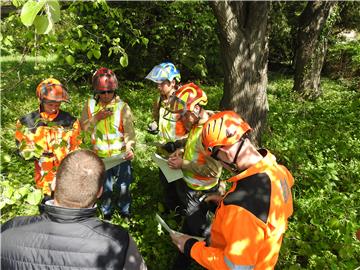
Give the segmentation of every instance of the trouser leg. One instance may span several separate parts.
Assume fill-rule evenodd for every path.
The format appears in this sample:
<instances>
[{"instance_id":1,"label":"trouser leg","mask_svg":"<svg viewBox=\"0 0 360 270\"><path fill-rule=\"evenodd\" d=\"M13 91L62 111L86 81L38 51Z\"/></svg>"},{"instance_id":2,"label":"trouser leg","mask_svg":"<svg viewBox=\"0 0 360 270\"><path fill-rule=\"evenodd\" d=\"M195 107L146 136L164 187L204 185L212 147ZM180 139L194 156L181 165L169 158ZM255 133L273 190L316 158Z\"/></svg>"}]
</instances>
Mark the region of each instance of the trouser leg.
<instances>
[{"instance_id":1,"label":"trouser leg","mask_svg":"<svg viewBox=\"0 0 360 270\"><path fill-rule=\"evenodd\" d=\"M110 169L106 171L106 175L105 180L103 184L103 192L101 198L101 210L104 215L111 215L112 213L111 199L113 190L113 171L114 170Z\"/></svg>"},{"instance_id":2,"label":"trouser leg","mask_svg":"<svg viewBox=\"0 0 360 270\"><path fill-rule=\"evenodd\" d=\"M125 161L117 166L115 170L116 171L114 192L114 196L116 203L116 204L119 209L121 214L126 216L130 215L131 196L130 191L130 185L133 179L131 163L130 161Z\"/></svg>"},{"instance_id":3,"label":"trouser leg","mask_svg":"<svg viewBox=\"0 0 360 270\"><path fill-rule=\"evenodd\" d=\"M176 188L176 182L181 180L174 181L170 183L169 184L165 176L162 172L160 168L159 170L159 177L163 190L164 205L167 211L174 210L176 209L179 204L178 202Z\"/></svg>"}]
</instances>

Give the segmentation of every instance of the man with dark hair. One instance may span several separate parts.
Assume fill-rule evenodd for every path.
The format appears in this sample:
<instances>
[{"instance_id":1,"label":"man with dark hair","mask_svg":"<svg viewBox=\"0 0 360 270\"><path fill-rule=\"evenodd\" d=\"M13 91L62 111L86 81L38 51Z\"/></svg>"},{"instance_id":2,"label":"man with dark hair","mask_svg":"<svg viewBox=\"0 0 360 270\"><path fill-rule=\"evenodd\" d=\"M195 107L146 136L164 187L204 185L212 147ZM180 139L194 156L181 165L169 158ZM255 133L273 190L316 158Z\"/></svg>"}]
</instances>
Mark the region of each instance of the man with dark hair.
<instances>
[{"instance_id":1,"label":"man with dark hair","mask_svg":"<svg viewBox=\"0 0 360 270\"><path fill-rule=\"evenodd\" d=\"M63 159L58 169L55 189L54 200L47 201L42 214L38 216L17 217L5 223L1 229L1 269L117 269L140 270L147 269L134 241L128 233L122 228L100 220L96 216L96 210L95 201L101 196L103 180L105 175L105 169L102 161L94 152L87 150L76 150Z\"/></svg>"}]
</instances>

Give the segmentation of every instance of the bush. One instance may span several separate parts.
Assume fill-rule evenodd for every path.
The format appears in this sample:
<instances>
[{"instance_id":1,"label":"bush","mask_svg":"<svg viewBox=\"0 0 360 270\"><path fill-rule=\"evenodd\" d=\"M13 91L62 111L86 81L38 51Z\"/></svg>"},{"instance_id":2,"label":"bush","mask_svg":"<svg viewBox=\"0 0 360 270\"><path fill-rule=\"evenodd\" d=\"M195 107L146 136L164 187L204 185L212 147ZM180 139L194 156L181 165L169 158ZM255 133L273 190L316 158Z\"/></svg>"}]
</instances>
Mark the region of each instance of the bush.
<instances>
[{"instance_id":1,"label":"bush","mask_svg":"<svg viewBox=\"0 0 360 270\"><path fill-rule=\"evenodd\" d=\"M359 40L355 40L357 41L343 42L339 41L330 47L329 48L324 66L324 73L334 78L338 78L341 77L351 79L359 79L360 75L360 44Z\"/></svg>"}]
</instances>

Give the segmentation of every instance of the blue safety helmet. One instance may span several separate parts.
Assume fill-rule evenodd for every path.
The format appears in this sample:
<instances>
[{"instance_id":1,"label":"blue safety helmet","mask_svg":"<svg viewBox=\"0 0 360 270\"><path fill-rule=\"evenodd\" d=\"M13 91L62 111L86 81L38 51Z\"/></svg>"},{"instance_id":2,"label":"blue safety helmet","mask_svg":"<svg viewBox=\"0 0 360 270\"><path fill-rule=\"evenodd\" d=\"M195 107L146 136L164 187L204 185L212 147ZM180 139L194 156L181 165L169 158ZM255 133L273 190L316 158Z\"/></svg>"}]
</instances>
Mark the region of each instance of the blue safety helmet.
<instances>
[{"instance_id":1,"label":"blue safety helmet","mask_svg":"<svg viewBox=\"0 0 360 270\"><path fill-rule=\"evenodd\" d=\"M165 62L155 66L145 78L150 80L156 83L161 83L166 80L172 81L174 79L178 82L180 82L181 77L180 75L180 71L170 62Z\"/></svg>"}]
</instances>

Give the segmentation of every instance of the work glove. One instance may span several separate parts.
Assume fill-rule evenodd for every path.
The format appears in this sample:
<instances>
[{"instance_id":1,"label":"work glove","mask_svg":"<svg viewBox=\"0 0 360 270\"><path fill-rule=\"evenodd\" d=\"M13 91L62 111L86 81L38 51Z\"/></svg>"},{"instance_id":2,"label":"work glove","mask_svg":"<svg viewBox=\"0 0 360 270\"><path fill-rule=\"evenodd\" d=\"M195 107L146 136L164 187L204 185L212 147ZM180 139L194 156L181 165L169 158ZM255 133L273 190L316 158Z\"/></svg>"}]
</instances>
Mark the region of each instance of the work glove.
<instances>
[{"instance_id":1,"label":"work glove","mask_svg":"<svg viewBox=\"0 0 360 270\"><path fill-rule=\"evenodd\" d=\"M165 150L170 154L176 151L175 143L173 142L169 142L165 144L161 147Z\"/></svg>"},{"instance_id":2,"label":"work glove","mask_svg":"<svg viewBox=\"0 0 360 270\"><path fill-rule=\"evenodd\" d=\"M154 121L148 124L148 126L147 131L152 134L157 134L159 132L157 123L155 122L157 121Z\"/></svg>"},{"instance_id":3,"label":"work glove","mask_svg":"<svg viewBox=\"0 0 360 270\"><path fill-rule=\"evenodd\" d=\"M177 149L182 147L181 143L178 141L174 141L176 142L168 142L161 147L168 152L170 154L176 151Z\"/></svg>"}]
</instances>

